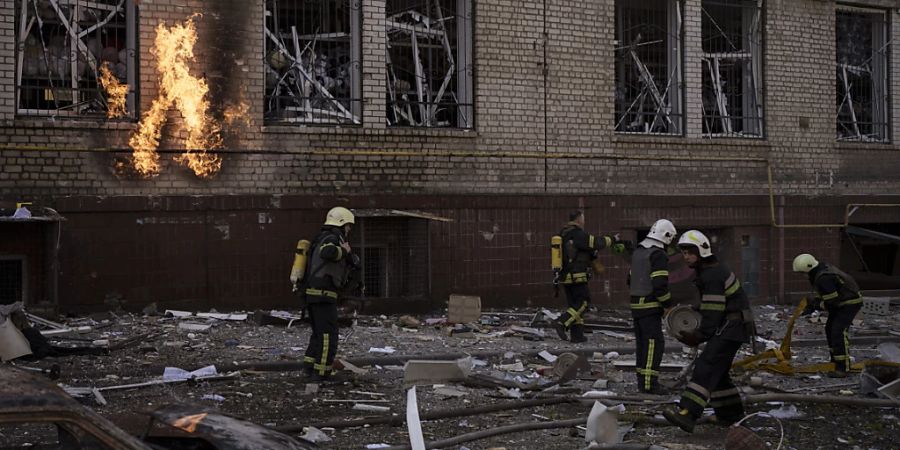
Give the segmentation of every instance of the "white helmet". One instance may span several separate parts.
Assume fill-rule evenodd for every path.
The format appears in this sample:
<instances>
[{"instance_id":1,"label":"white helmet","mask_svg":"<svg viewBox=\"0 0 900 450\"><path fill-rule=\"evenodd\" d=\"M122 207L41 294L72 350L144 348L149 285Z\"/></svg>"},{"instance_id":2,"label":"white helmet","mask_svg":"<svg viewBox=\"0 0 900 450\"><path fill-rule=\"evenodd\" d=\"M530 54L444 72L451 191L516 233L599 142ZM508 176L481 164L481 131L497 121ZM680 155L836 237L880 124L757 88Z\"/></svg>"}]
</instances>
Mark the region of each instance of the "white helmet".
<instances>
[{"instance_id":1,"label":"white helmet","mask_svg":"<svg viewBox=\"0 0 900 450\"><path fill-rule=\"evenodd\" d=\"M812 255L808 254L801 254L794 258L792 266L794 272L802 272L807 273L820 264Z\"/></svg>"},{"instance_id":2,"label":"white helmet","mask_svg":"<svg viewBox=\"0 0 900 450\"><path fill-rule=\"evenodd\" d=\"M355 218L351 211L343 207L333 207L326 215L325 225L330 225L339 227L349 223L350 224L355 224Z\"/></svg>"},{"instance_id":3,"label":"white helmet","mask_svg":"<svg viewBox=\"0 0 900 450\"><path fill-rule=\"evenodd\" d=\"M648 233L647 237L661 242L666 245L670 244L677 233L674 225L669 220L661 219L655 222Z\"/></svg>"},{"instance_id":4,"label":"white helmet","mask_svg":"<svg viewBox=\"0 0 900 450\"><path fill-rule=\"evenodd\" d=\"M681 247L692 246L698 249L700 257L704 258L712 256L710 241L703 233L697 230L689 230L681 235L678 242L678 246Z\"/></svg>"}]
</instances>

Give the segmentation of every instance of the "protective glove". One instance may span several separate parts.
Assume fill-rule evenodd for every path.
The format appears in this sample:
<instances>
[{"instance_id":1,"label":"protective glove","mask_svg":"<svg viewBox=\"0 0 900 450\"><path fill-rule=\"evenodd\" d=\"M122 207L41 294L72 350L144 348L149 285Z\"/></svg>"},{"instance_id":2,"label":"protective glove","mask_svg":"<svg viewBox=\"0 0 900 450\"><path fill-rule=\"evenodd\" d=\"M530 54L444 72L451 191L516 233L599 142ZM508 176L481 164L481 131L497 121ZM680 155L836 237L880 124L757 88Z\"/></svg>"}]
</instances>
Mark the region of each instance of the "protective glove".
<instances>
[{"instance_id":1,"label":"protective glove","mask_svg":"<svg viewBox=\"0 0 900 450\"><path fill-rule=\"evenodd\" d=\"M820 299L813 299L808 302L805 308L801 314L801 316L807 316L811 314L816 311L823 311L825 310L824 306L824 302Z\"/></svg>"},{"instance_id":2,"label":"protective glove","mask_svg":"<svg viewBox=\"0 0 900 450\"><path fill-rule=\"evenodd\" d=\"M683 331L679 333L678 340L683 343L691 347L695 347L699 346L702 342L702 337L697 334L693 332L685 332Z\"/></svg>"}]
</instances>

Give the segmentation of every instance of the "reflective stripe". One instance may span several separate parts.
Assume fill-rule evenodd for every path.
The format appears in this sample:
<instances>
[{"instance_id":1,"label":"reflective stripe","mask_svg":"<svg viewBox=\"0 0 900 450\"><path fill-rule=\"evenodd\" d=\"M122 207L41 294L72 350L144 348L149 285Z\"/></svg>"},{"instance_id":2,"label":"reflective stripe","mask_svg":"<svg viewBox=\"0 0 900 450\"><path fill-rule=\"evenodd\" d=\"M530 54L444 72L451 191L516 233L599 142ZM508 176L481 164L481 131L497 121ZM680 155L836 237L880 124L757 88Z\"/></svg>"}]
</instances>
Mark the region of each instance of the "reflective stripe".
<instances>
[{"instance_id":1,"label":"reflective stripe","mask_svg":"<svg viewBox=\"0 0 900 450\"><path fill-rule=\"evenodd\" d=\"M668 292L657 299L661 302L663 302L668 301L671 297L671 293L669 292Z\"/></svg>"},{"instance_id":2,"label":"reflective stripe","mask_svg":"<svg viewBox=\"0 0 900 450\"><path fill-rule=\"evenodd\" d=\"M651 272L650 278L651 277L652 278L664 276L668 277L670 271L666 270L660 270L658 271Z\"/></svg>"},{"instance_id":3,"label":"reflective stripe","mask_svg":"<svg viewBox=\"0 0 900 450\"><path fill-rule=\"evenodd\" d=\"M839 304L839 306L851 305L855 304L859 304L863 302L863 300L861 297L857 297L859 298L844 301Z\"/></svg>"},{"instance_id":4,"label":"reflective stripe","mask_svg":"<svg viewBox=\"0 0 900 450\"><path fill-rule=\"evenodd\" d=\"M706 302L718 302L725 303L726 301L726 296L722 295L703 294L701 301Z\"/></svg>"},{"instance_id":5,"label":"reflective stripe","mask_svg":"<svg viewBox=\"0 0 900 450\"><path fill-rule=\"evenodd\" d=\"M567 274L563 281L563 284L582 283L588 281L588 277L587 273L582 272L582 273Z\"/></svg>"},{"instance_id":6,"label":"reflective stripe","mask_svg":"<svg viewBox=\"0 0 900 450\"><path fill-rule=\"evenodd\" d=\"M604 236L605 244L606 247L610 247L612 244L612 240L610 237L606 236Z\"/></svg>"},{"instance_id":7,"label":"reflective stripe","mask_svg":"<svg viewBox=\"0 0 900 450\"><path fill-rule=\"evenodd\" d=\"M726 296L730 296L737 292L741 287L741 284L739 280L735 280L734 284L733 284L729 287L726 288L725 293ZM727 283L726 286L728 286Z\"/></svg>"},{"instance_id":8,"label":"reflective stripe","mask_svg":"<svg viewBox=\"0 0 900 450\"><path fill-rule=\"evenodd\" d=\"M686 391L681 395L685 398L692 401L698 405L702 408L705 408L707 401L701 398L695 394L689 391Z\"/></svg>"},{"instance_id":9,"label":"reflective stripe","mask_svg":"<svg viewBox=\"0 0 900 450\"><path fill-rule=\"evenodd\" d=\"M328 246L335 247L338 252L338 256L337 258L338 260L342 258L343 256L343 249L333 243L325 243L327 244L323 244L320 248L320 254L323 249Z\"/></svg>"},{"instance_id":10,"label":"reflective stripe","mask_svg":"<svg viewBox=\"0 0 900 450\"><path fill-rule=\"evenodd\" d=\"M316 365L316 368L320 373L323 377L328 369L327 362L327 357L329 350L330 341L330 337L329 333L324 333L323 336L320 365Z\"/></svg>"},{"instance_id":11,"label":"reflective stripe","mask_svg":"<svg viewBox=\"0 0 900 450\"><path fill-rule=\"evenodd\" d=\"M710 394L708 390L702 386L696 383L692 382L691 382L687 385L686 389L691 389L704 396L705 397L709 397Z\"/></svg>"},{"instance_id":12,"label":"reflective stripe","mask_svg":"<svg viewBox=\"0 0 900 450\"><path fill-rule=\"evenodd\" d=\"M591 249L593 249L595 245L595 238L593 235L589 235L589 243L588 247Z\"/></svg>"},{"instance_id":13,"label":"reflective stripe","mask_svg":"<svg viewBox=\"0 0 900 450\"><path fill-rule=\"evenodd\" d=\"M307 295L318 296L324 296L336 299L338 298L338 293L333 291L324 290L311 288L307 288L305 292Z\"/></svg>"},{"instance_id":14,"label":"reflective stripe","mask_svg":"<svg viewBox=\"0 0 900 450\"><path fill-rule=\"evenodd\" d=\"M577 310L573 308L568 308L567 312L570 316L564 323L565 327L568 328L574 323L576 324L580 324L584 323L582 316L583 312L587 309L588 303L584 300L581 305Z\"/></svg>"},{"instance_id":15,"label":"reflective stripe","mask_svg":"<svg viewBox=\"0 0 900 450\"><path fill-rule=\"evenodd\" d=\"M659 302L650 302L648 303L639 303L637 304L633 303L630 305L632 310L633 309L644 309L657 308L662 306Z\"/></svg>"},{"instance_id":16,"label":"reflective stripe","mask_svg":"<svg viewBox=\"0 0 900 450\"><path fill-rule=\"evenodd\" d=\"M315 362L315 358L308 356L304 356L303 361L307 363L313 363Z\"/></svg>"},{"instance_id":17,"label":"reflective stripe","mask_svg":"<svg viewBox=\"0 0 900 450\"><path fill-rule=\"evenodd\" d=\"M649 342L647 356L647 361L644 374L645 378L645 390L650 390L652 387L653 365L653 358L655 347L655 339L649 339Z\"/></svg>"},{"instance_id":18,"label":"reflective stripe","mask_svg":"<svg viewBox=\"0 0 900 450\"><path fill-rule=\"evenodd\" d=\"M835 292L821 296L823 300L832 300L838 297L839 293L835 291Z\"/></svg>"},{"instance_id":19,"label":"reflective stripe","mask_svg":"<svg viewBox=\"0 0 900 450\"><path fill-rule=\"evenodd\" d=\"M720 311L724 312L726 308L726 304L714 303L702 303L700 307L701 312L702 311Z\"/></svg>"},{"instance_id":20,"label":"reflective stripe","mask_svg":"<svg viewBox=\"0 0 900 450\"><path fill-rule=\"evenodd\" d=\"M737 281L736 277L733 272L731 272L725 282L725 286L729 286L733 284L736 280Z\"/></svg>"}]
</instances>

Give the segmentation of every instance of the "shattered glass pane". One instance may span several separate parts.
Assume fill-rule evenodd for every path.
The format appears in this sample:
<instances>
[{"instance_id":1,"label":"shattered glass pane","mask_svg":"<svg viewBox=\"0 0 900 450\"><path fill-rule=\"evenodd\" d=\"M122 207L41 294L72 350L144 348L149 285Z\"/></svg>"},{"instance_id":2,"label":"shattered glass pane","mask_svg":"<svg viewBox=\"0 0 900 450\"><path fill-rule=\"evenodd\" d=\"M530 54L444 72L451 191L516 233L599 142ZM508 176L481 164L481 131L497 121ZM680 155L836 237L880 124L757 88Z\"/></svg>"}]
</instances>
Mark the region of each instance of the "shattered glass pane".
<instances>
[{"instance_id":1,"label":"shattered glass pane","mask_svg":"<svg viewBox=\"0 0 900 450\"><path fill-rule=\"evenodd\" d=\"M702 5L702 80L703 134L709 136L760 137L763 133L762 76L761 66L762 56L762 19L761 2L757 0L703 0Z\"/></svg>"},{"instance_id":2,"label":"shattered glass pane","mask_svg":"<svg viewBox=\"0 0 900 450\"><path fill-rule=\"evenodd\" d=\"M265 70L266 74L265 119L269 122L360 124L361 101L359 90L360 57L359 53L360 13L358 0L267 0L265 24L266 44Z\"/></svg>"},{"instance_id":3,"label":"shattered glass pane","mask_svg":"<svg viewBox=\"0 0 900 450\"><path fill-rule=\"evenodd\" d=\"M667 0L621 0L616 2L616 132L681 134L683 118L681 103L681 5L679 1Z\"/></svg>"},{"instance_id":4,"label":"shattered glass pane","mask_svg":"<svg viewBox=\"0 0 900 450\"><path fill-rule=\"evenodd\" d=\"M887 58L889 46L886 40L886 15L882 12L867 12L838 10L836 17L836 50L837 136L838 140L849 140L879 142L888 142L887 87Z\"/></svg>"},{"instance_id":5,"label":"shattered glass pane","mask_svg":"<svg viewBox=\"0 0 900 450\"><path fill-rule=\"evenodd\" d=\"M15 2L16 37L17 41L17 113L27 115L128 117L135 111L133 95L136 39L134 2L121 0L71 0L67 1L25 0ZM108 82L99 82L105 70ZM115 114L108 114L114 105L119 105ZM111 84L115 85L114 92L109 90Z\"/></svg>"},{"instance_id":6,"label":"shattered glass pane","mask_svg":"<svg viewBox=\"0 0 900 450\"><path fill-rule=\"evenodd\" d=\"M387 119L391 126L472 128L471 72L471 27L470 0L388 0L386 10L386 30L388 38L387 61Z\"/></svg>"}]
</instances>

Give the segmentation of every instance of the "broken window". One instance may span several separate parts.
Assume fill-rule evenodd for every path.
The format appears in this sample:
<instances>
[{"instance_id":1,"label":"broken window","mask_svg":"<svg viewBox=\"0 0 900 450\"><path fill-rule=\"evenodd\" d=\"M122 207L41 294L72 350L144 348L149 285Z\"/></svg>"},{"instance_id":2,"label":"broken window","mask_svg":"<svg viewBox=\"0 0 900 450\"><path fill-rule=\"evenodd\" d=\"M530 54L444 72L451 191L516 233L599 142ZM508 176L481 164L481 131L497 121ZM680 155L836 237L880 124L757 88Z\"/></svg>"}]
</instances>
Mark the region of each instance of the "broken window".
<instances>
[{"instance_id":1,"label":"broken window","mask_svg":"<svg viewBox=\"0 0 900 450\"><path fill-rule=\"evenodd\" d=\"M682 76L682 27L681 2L677 0L618 0L615 5L616 23L616 131L634 133L682 134L683 125Z\"/></svg>"},{"instance_id":2,"label":"broken window","mask_svg":"<svg viewBox=\"0 0 900 450\"><path fill-rule=\"evenodd\" d=\"M360 0L267 0L265 15L266 57L264 62L266 75L265 119L269 122L344 124L361 124L360 43L361 24Z\"/></svg>"},{"instance_id":3,"label":"broken window","mask_svg":"<svg viewBox=\"0 0 900 450\"><path fill-rule=\"evenodd\" d=\"M472 128L473 124L472 57L472 21L471 0L388 0L386 10L386 30L388 39L387 58L387 124L395 126Z\"/></svg>"},{"instance_id":4,"label":"broken window","mask_svg":"<svg viewBox=\"0 0 900 450\"><path fill-rule=\"evenodd\" d=\"M761 137L763 132L762 37L762 0L702 0L702 78L703 134L709 136Z\"/></svg>"},{"instance_id":5,"label":"broken window","mask_svg":"<svg viewBox=\"0 0 900 450\"><path fill-rule=\"evenodd\" d=\"M15 0L17 55L16 75L17 113L27 115L79 116L106 116L110 118L133 116L135 109L134 89L136 77L136 21L134 0Z\"/></svg>"},{"instance_id":6,"label":"broken window","mask_svg":"<svg viewBox=\"0 0 900 450\"><path fill-rule=\"evenodd\" d=\"M887 15L882 11L875 11L841 6L836 14L837 126L837 139L843 140L885 142L889 141L888 124L888 56L889 48Z\"/></svg>"}]
</instances>

